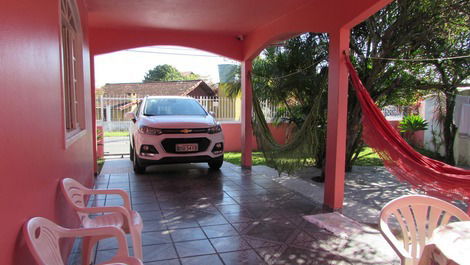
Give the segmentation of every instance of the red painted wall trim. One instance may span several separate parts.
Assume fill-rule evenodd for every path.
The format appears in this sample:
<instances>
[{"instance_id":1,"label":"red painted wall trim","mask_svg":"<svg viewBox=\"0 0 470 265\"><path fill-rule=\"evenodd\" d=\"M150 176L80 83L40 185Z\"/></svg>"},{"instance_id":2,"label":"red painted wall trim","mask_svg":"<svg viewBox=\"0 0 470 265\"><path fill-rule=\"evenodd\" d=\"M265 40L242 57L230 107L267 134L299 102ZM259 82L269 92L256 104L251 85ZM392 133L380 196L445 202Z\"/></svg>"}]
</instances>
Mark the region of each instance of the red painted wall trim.
<instances>
[{"instance_id":1,"label":"red painted wall trim","mask_svg":"<svg viewBox=\"0 0 470 265\"><path fill-rule=\"evenodd\" d=\"M221 125L223 130L225 142L224 140L224 150L227 152L241 152L242 148L241 147L241 143L239 140L241 137L241 122L222 122ZM269 127L274 138L279 144L284 144L286 141L289 129L290 129L290 125L286 124L282 124L278 126L274 126L273 124L269 124ZM254 151L258 150L257 141L256 143L256 138L253 134L251 137L252 143L252 150Z\"/></svg>"}]
</instances>

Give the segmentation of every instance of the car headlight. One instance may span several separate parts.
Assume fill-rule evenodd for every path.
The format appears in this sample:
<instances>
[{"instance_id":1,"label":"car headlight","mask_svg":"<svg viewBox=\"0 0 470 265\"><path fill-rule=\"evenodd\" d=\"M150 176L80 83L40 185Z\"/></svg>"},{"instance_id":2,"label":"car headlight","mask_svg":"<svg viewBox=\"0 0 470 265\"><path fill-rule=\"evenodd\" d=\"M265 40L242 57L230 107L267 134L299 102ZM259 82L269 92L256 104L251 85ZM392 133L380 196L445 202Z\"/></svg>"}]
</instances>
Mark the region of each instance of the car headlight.
<instances>
[{"instance_id":1,"label":"car headlight","mask_svg":"<svg viewBox=\"0 0 470 265\"><path fill-rule=\"evenodd\" d=\"M146 126L140 126L138 132L139 130L139 133L151 135L158 135L162 134L162 130L160 129L155 128Z\"/></svg>"},{"instance_id":2,"label":"car headlight","mask_svg":"<svg viewBox=\"0 0 470 265\"><path fill-rule=\"evenodd\" d=\"M211 127L208 129L208 133L211 134L213 134L218 133L222 131L222 127L220 125L216 125L216 126Z\"/></svg>"}]
</instances>

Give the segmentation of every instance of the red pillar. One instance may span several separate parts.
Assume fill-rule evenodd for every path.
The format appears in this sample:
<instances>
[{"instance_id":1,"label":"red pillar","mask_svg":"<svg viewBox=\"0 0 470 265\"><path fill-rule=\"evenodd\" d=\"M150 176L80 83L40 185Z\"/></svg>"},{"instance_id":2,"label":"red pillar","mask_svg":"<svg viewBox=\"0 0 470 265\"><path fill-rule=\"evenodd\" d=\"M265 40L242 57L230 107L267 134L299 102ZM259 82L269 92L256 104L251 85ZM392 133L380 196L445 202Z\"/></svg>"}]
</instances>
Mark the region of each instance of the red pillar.
<instances>
[{"instance_id":1,"label":"red pillar","mask_svg":"<svg viewBox=\"0 0 470 265\"><path fill-rule=\"evenodd\" d=\"M325 176L324 205L332 209L339 209L343 207L344 191L345 160L346 142L347 112L348 84L348 73L344 61L343 51L349 51L349 40L350 33L349 29L341 29L330 34L329 56L328 93L328 113L326 163Z\"/></svg>"},{"instance_id":2,"label":"red pillar","mask_svg":"<svg viewBox=\"0 0 470 265\"><path fill-rule=\"evenodd\" d=\"M94 59L94 55L90 53L90 69L91 91L91 97L92 119L92 124L93 146L93 154L94 172L96 175L98 170L97 159L97 146L96 117L96 113L95 86L95 78Z\"/></svg>"},{"instance_id":3,"label":"red pillar","mask_svg":"<svg viewBox=\"0 0 470 265\"><path fill-rule=\"evenodd\" d=\"M250 75L252 70L252 60L242 61L241 70L242 101L241 120L241 141L242 163L242 167L250 168L252 165L252 137L253 133L252 124L252 88L251 79Z\"/></svg>"}]
</instances>

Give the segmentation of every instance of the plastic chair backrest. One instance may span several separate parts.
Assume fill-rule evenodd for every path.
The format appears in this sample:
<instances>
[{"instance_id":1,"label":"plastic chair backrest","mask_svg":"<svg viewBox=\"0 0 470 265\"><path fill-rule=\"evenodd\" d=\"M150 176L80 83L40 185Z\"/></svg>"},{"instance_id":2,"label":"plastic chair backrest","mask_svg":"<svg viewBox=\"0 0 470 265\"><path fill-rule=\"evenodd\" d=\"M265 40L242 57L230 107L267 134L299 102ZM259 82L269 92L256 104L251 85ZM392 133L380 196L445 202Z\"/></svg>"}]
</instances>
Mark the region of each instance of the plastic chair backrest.
<instances>
[{"instance_id":1,"label":"plastic chair backrest","mask_svg":"<svg viewBox=\"0 0 470 265\"><path fill-rule=\"evenodd\" d=\"M36 217L29 220L25 225L24 229L26 241L28 246L37 262L42 265L64 265L64 261L63 261L61 256L59 244L60 234L61 227L50 221L44 218L40 217Z\"/></svg>"},{"instance_id":2,"label":"plastic chair backrest","mask_svg":"<svg viewBox=\"0 0 470 265\"><path fill-rule=\"evenodd\" d=\"M68 202L73 205L79 218L82 223L88 219L90 219L88 213L81 212L80 209L86 207L85 192L88 189L78 182L73 179L69 178L62 179L61 185L63 192L66 196L65 196Z\"/></svg>"},{"instance_id":3,"label":"plastic chair backrest","mask_svg":"<svg viewBox=\"0 0 470 265\"><path fill-rule=\"evenodd\" d=\"M433 197L422 195L411 195L401 197L391 201L385 205L380 214L380 230L386 239L402 260L402 264L418 264L420 258L424 247L427 241L431 236L436 227L445 225L454 219L461 221L468 221L470 218L464 211L449 203ZM401 229L402 245L390 229L390 225L391 217L395 225Z\"/></svg>"}]
</instances>

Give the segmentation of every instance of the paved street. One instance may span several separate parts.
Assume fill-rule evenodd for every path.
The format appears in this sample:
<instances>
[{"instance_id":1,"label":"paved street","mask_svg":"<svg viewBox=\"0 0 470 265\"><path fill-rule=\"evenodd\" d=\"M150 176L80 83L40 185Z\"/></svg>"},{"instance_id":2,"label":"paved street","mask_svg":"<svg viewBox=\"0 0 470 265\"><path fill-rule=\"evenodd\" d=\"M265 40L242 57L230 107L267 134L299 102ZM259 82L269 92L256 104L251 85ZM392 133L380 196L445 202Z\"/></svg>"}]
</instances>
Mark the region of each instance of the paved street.
<instances>
[{"instance_id":1,"label":"paved street","mask_svg":"<svg viewBox=\"0 0 470 265\"><path fill-rule=\"evenodd\" d=\"M129 154L129 138L130 137L127 136L123 137L105 137L104 142L105 140L104 149L105 156L112 155L116 155Z\"/></svg>"}]
</instances>

